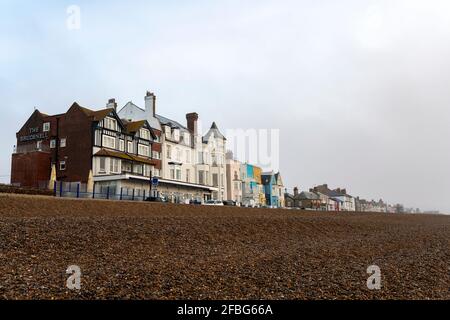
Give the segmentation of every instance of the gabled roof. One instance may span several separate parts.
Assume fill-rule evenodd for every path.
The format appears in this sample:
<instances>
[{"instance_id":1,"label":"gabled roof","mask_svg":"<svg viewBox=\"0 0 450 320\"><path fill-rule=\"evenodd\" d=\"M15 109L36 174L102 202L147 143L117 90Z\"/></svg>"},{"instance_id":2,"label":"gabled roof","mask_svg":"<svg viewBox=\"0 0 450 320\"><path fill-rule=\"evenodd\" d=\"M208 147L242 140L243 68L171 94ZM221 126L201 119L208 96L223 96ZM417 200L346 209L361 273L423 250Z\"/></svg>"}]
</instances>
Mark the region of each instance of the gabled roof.
<instances>
[{"instance_id":1,"label":"gabled roof","mask_svg":"<svg viewBox=\"0 0 450 320\"><path fill-rule=\"evenodd\" d=\"M83 112L91 121L95 122L99 122L109 115L112 115L117 120L119 125L124 129L124 125L122 121L114 108L108 108L97 110L95 111L81 106L76 102L75 101L69 109L70 110L73 108L77 108Z\"/></svg>"},{"instance_id":2,"label":"gabled roof","mask_svg":"<svg viewBox=\"0 0 450 320\"><path fill-rule=\"evenodd\" d=\"M204 143L207 143L211 137L218 139L226 140L225 136L221 133L217 126L215 122L213 122L211 127L210 129L202 139Z\"/></svg>"},{"instance_id":3,"label":"gabled roof","mask_svg":"<svg viewBox=\"0 0 450 320\"><path fill-rule=\"evenodd\" d=\"M275 176L273 172L269 173L262 173L261 177L262 183L263 184L265 185L270 184L276 183L276 181Z\"/></svg>"},{"instance_id":4,"label":"gabled roof","mask_svg":"<svg viewBox=\"0 0 450 320\"><path fill-rule=\"evenodd\" d=\"M161 124L158 118L157 117L149 116L146 112L146 110L140 107L131 101L129 101L120 109L118 113L121 117L122 118L124 118L123 113L125 108L131 108L135 110L132 113L133 115L131 119L125 119L128 120L136 121L141 120L147 120L152 128L153 129L160 131L161 129Z\"/></svg>"},{"instance_id":5,"label":"gabled roof","mask_svg":"<svg viewBox=\"0 0 450 320\"><path fill-rule=\"evenodd\" d=\"M275 179L277 184L283 186L283 181L282 181L280 172L277 172L275 175Z\"/></svg>"},{"instance_id":6,"label":"gabled roof","mask_svg":"<svg viewBox=\"0 0 450 320\"><path fill-rule=\"evenodd\" d=\"M126 132L130 134L133 134L137 132L142 128L145 127L149 130L151 134L153 139L156 139L156 136L154 132L152 127L150 125L147 120L134 121L130 121L122 120L123 121Z\"/></svg>"},{"instance_id":7,"label":"gabled roof","mask_svg":"<svg viewBox=\"0 0 450 320\"><path fill-rule=\"evenodd\" d=\"M112 108L108 108L100 110L96 111L93 111L90 116L91 117L93 121L100 121L112 113L115 113L115 110ZM116 117L119 119L120 119L118 116Z\"/></svg>"},{"instance_id":8,"label":"gabled roof","mask_svg":"<svg viewBox=\"0 0 450 320\"><path fill-rule=\"evenodd\" d=\"M125 121L127 120L123 121L127 132L130 133L134 133L138 131L145 125L146 121L147 120L133 121Z\"/></svg>"}]
</instances>

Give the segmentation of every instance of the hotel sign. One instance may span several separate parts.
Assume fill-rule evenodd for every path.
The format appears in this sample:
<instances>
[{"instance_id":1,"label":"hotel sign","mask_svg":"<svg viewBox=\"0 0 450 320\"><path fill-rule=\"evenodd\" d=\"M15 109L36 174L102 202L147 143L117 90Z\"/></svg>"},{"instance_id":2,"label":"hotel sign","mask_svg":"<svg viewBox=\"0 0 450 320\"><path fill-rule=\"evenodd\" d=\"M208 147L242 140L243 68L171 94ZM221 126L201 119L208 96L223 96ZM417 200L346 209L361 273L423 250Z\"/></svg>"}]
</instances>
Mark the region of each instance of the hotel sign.
<instances>
[{"instance_id":1,"label":"hotel sign","mask_svg":"<svg viewBox=\"0 0 450 320\"><path fill-rule=\"evenodd\" d=\"M46 139L48 136L47 132L43 132L39 133L39 127L35 127L33 128L29 128L29 135L23 136L22 135L19 139L20 142L24 142L37 140Z\"/></svg>"}]
</instances>

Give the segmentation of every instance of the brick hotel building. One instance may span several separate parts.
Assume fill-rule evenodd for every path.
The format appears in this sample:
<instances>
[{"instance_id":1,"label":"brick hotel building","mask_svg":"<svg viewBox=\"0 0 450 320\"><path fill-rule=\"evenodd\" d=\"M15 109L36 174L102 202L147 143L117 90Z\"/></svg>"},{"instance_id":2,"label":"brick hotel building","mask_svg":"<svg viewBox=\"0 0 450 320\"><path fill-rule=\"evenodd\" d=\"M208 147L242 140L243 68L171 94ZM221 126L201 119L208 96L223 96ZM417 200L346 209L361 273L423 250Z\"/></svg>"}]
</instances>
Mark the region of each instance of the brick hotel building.
<instances>
[{"instance_id":1,"label":"brick hotel building","mask_svg":"<svg viewBox=\"0 0 450 320\"><path fill-rule=\"evenodd\" d=\"M158 192L175 202L185 202L191 199L207 200L212 199L227 200L226 189L225 144L226 140L214 123L211 128L203 137L197 131L198 114L194 113L187 114L187 128L177 122L156 114L155 96L148 91L145 100L145 109L140 108L131 102L127 103L118 113L115 99L110 99L106 108L96 111L91 110L74 103L65 114L48 115L35 110L17 134L17 145L12 157L11 183L15 185L34 187L44 187L50 185L53 179L57 181L93 184L97 190L102 187L108 187L117 194L121 188L136 189L138 196L144 192L149 195L150 176L159 176Z\"/></svg>"}]
</instances>

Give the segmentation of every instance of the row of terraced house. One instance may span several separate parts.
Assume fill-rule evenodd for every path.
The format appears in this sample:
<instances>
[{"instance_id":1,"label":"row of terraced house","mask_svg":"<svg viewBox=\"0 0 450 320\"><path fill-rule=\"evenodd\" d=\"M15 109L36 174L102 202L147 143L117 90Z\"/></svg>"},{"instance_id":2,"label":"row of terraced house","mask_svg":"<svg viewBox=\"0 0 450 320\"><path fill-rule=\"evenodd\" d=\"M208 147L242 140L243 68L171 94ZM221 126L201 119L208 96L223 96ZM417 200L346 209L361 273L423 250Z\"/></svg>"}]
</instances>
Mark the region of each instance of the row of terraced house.
<instances>
[{"instance_id":1,"label":"row of terraced house","mask_svg":"<svg viewBox=\"0 0 450 320\"><path fill-rule=\"evenodd\" d=\"M199 116L195 112L186 114L186 125L156 113L156 96L152 93L147 91L144 108L130 102L118 110L115 99L110 99L105 108L98 110L83 107L75 102L65 113L49 115L36 110L17 133L17 143L12 157L11 184L26 187L50 187L56 182L85 184L89 190L106 190L114 194L131 189L139 196L153 194L176 203L187 203L193 200L201 201L214 200L231 200L245 206L261 206L284 207L284 187L279 172L263 172L259 167L237 161L230 152L227 153L226 138L214 122L205 134L199 132L198 124ZM154 190L150 184L154 177L158 177L158 185Z\"/></svg>"},{"instance_id":2,"label":"row of terraced house","mask_svg":"<svg viewBox=\"0 0 450 320\"><path fill-rule=\"evenodd\" d=\"M286 207L307 210L330 211L346 211L369 212L399 213L403 211L400 205L394 205L388 204L382 200L376 201L372 200L370 201L353 196L348 193L346 189L342 188L330 189L326 183L309 189L308 191L301 191L295 186L293 194L286 192L284 196Z\"/></svg>"}]
</instances>

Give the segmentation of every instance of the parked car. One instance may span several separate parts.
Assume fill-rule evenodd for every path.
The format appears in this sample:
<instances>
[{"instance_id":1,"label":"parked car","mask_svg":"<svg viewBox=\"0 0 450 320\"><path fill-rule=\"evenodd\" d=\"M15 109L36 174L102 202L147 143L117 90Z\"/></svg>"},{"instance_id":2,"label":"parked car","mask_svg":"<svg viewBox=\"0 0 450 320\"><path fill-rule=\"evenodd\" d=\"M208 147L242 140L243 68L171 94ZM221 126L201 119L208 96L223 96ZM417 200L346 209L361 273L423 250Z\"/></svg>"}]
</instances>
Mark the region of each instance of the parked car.
<instances>
[{"instance_id":1,"label":"parked car","mask_svg":"<svg viewBox=\"0 0 450 320\"><path fill-rule=\"evenodd\" d=\"M149 197L144 201L153 202L162 202L164 203L168 201L165 198L161 197Z\"/></svg>"},{"instance_id":2,"label":"parked car","mask_svg":"<svg viewBox=\"0 0 450 320\"><path fill-rule=\"evenodd\" d=\"M196 205L201 205L202 203L202 201L197 199L193 199L189 201L189 204Z\"/></svg>"},{"instance_id":3,"label":"parked car","mask_svg":"<svg viewBox=\"0 0 450 320\"><path fill-rule=\"evenodd\" d=\"M205 202L204 205L215 206L224 206L224 203L222 201L216 200L209 200Z\"/></svg>"},{"instance_id":4,"label":"parked car","mask_svg":"<svg viewBox=\"0 0 450 320\"><path fill-rule=\"evenodd\" d=\"M226 206L236 206L236 202L232 200L226 200L222 202L224 203L223 204Z\"/></svg>"}]
</instances>

